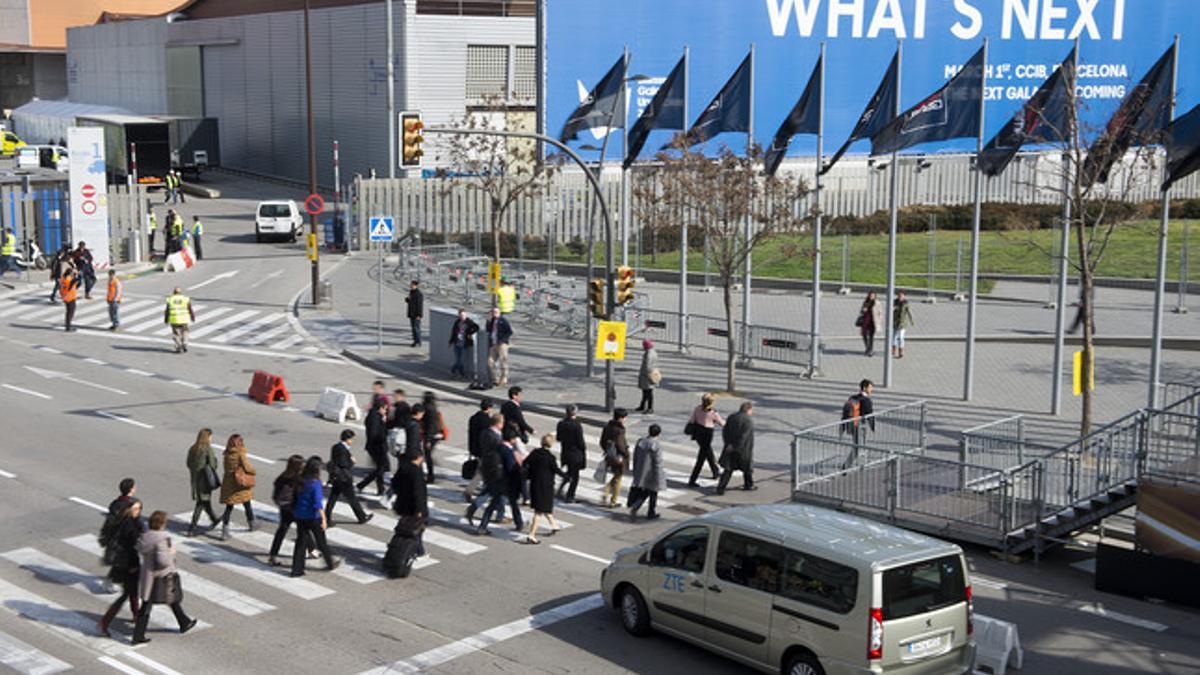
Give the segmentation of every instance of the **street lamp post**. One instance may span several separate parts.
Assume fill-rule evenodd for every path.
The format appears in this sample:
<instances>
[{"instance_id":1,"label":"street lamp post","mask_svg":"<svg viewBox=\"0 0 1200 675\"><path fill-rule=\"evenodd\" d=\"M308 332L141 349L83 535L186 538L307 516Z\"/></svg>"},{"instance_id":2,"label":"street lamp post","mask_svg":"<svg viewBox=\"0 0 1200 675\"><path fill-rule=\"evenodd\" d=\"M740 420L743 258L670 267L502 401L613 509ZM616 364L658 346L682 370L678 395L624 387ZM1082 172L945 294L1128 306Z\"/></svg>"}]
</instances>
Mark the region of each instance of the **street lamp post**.
<instances>
[{"instance_id":1,"label":"street lamp post","mask_svg":"<svg viewBox=\"0 0 1200 675\"><path fill-rule=\"evenodd\" d=\"M308 148L307 149L309 195L316 194L317 187L316 182L315 132L313 117L312 84L311 34L310 25L310 0L304 0L304 39L305 61L305 86ZM319 262L315 252L311 257L311 295L313 305L317 305L319 301ZM309 212L310 236L315 241L317 229L317 215Z\"/></svg>"}]
</instances>

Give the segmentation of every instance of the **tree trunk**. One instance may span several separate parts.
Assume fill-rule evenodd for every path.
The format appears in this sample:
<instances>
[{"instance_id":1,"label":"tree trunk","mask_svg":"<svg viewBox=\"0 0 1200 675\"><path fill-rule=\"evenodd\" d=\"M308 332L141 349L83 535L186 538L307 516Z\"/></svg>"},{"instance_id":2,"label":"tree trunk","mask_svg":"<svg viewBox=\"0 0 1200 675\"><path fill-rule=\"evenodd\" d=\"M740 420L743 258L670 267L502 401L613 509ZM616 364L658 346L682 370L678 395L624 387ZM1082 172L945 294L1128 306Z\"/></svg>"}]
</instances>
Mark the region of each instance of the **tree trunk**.
<instances>
[{"instance_id":1,"label":"tree trunk","mask_svg":"<svg viewBox=\"0 0 1200 675\"><path fill-rule=\"evenodd\" d=\"M1088 256L1084 226L1082 221L1077 229L1077 244L1081 270L1080 279L1080 314L1082 318L1082 351L1080 380L1082 384L1081 389L1081 400L1080 436L1086 436L1090 431L1092 420L1093 391L1090 386L1094 364L1093 323L1093 276L1092 263Z\"/></svg>"},{"instance_id":2,"label":"tree trunk","mask_svg":"<svg viewBox=\"0 0 1200 675\"><path fill-rule=\"evenodd\" d=\"M491 212L491 225L494 250L494 262L498 267L501 263L501 248L500 223L502 216L502 206L497 200L493 200ZM492 291L491 296L493 309L498 306L498 294Z\"/></svg>"},{"instance_id":3,"label":"tree trunk","mask_svg":"<svg viewBox=\"0 0 1200 675\"><path fill-rule=\"evenodd\" d=\"M725 312L727 337L727 383L726 388L732 395L736 390L736 335L734 327L732 300L732 277L723 275L722 280L724 308Z\"/></svg>"}]
</instances>

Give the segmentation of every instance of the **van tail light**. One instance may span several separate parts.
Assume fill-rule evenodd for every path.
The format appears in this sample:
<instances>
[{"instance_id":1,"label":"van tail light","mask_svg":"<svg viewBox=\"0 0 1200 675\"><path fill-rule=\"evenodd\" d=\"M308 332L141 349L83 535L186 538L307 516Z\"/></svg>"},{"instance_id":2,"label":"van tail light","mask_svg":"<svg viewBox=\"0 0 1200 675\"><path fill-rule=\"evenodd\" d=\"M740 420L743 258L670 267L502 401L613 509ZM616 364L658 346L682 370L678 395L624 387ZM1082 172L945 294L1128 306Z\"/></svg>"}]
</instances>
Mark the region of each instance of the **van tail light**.
<instances>
[{"instance_id":1,"label":"van tail light","mask_svg":"<svg viewBox=\"0 0 1200 675\"><path fill-rule=\"evenodd\" d=\"M883 617L881 608L874 608L870 609L869 630L868 660L877 660L882 659L883 653Z\"/></svg>"},{"instance_id":2,"label":"van tail light","mask_svg":"<svg viewBox=\"0 0 1200 675\"><path fill-rule=\"evenodd\" d=\"M967 585L965 591L967 607L967 635L973 635L973 594L972 585Z\"/></svg>"}]
</instances>

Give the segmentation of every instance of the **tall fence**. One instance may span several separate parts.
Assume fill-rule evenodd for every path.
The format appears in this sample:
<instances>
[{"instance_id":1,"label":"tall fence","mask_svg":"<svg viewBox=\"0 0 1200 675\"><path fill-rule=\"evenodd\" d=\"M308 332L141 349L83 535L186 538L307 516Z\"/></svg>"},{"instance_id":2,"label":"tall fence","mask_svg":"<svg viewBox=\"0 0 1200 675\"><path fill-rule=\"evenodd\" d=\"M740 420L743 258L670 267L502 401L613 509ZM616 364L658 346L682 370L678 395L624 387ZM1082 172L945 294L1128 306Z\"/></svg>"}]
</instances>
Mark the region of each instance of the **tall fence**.
<instances>
[{"instance_id":1,"label":"tall fence","mask_svg":"<svg viewBox=\"0 0 1200 675\"><path fill-rule=\"evenodd\" d=\"M896 452L920 454L924 452L926 440L927 406L926 401L917 401L850 420L830 423L810 428L795 434L792 441L793 469L796 487L804 485L807 481L833 473L863 467Z\"/></svg>"},{"instance_id":2,"label":"tall fence","mask_svg":"<svg viewBox=\"0 0 1200 675\"><path fill-rule=\"evenodd\" d=\"M73 244L69 192L64 184L56 186L35 186L26 191L22 186L0 185L0 227L13 229L19 243L19 250L26 250L26 243L32 241L46 254L50 255L64 244ZM130 262L144 257L147 245L144 217L147 202L147 189L143 186L110 185L107 193L109 217L110 251L114 262Z\"/></svg>"}]
</instances>

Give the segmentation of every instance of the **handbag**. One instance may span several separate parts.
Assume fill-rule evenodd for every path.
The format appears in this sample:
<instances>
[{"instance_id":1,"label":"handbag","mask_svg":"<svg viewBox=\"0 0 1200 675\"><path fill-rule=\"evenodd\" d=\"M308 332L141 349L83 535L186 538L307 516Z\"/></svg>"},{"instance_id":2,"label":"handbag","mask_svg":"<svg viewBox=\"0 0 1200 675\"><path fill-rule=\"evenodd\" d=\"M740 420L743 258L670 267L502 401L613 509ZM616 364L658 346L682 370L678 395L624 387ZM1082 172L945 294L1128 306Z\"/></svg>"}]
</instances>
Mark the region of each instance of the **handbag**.
<instances>
[{"instance_id":1,"label":"handbag","mask_svg":"<svg viewBox=\"0 0 1200 675\"><path fill-rule=\"evenodd\" d=\"M182 586L179 574L174 572L163 576L154 578L149 601L152 604L165 604L169 605L182 602L183 598Z\"/></svg>"},{"instance_id":2,"label":"handbag","mask_svg":"<svg viewBox=\"0 0 1200 675\"><path fill-rule=\"evenodd\" d=\"M252 474L247 473L240 465L235 469L234 476L235 484L242 489L246 489L253 488L256 484L256 477Z\"/></svg>"},{"instance_id":3,"label":"handbag","mask_svg":"<svg viewBox=\"0 0 1200 675\"><path fill-rule=\"evenodd\" d=\"M648 374L648 379L652 384L657 385L661 383L662 377L661 371L657 368L652 368Z\"/></svg>"},{"instance_id":4,"label":"handbag","mask_svg":"<svg viewBox=\"0 0 1200 675\"><path fill-rule=\"evenodd\" d=\"M206 464L202 471L201 484L204 489L203 492L213 492L217 490L221 487L221 481L219 476L214 468L211 464Z\"/></svg>"},{"instance_id":5,"label":"handbag","mask_svg":"<svg viewBox=\"0 0 1200 675\"><path fill-rule=\"evenodd\" d=\"M461 469L461 475L464 480L471 480L475 475L478 468L478 459L472 457L463 462Z\"/></svg>"},{"instance_id":6,"label":"handbag","mask_svg":"<svg viewBox=\"0 0 1200 675\"><path fill-rule=\"evenodd\" d=\"M593 474L593 478L597 483L602 485L607 483L607 466L606 462L599 462Z\"/></svg>"},{"instance_id":7,"label":"handbag","mask_svg":"<svg viewBox=\"0 0 1200 675\"><path fill-rule=\"evenodd\" d=\"M860 313L856 318L854 323L855 327L859 327L860 328L864 326L865 320L865 314Z\"/></svg>"},{"instance_id":8,"label":"handbag","mask_svg":"<svg viewBox=\"0 0 1200 675\"><path fill-rule=\"evenodd\" d=\"M683 432L686 436L694 438L697 431L697 426L694 422L690 421L685 425Z\"/></svg>"}]
</instances>

